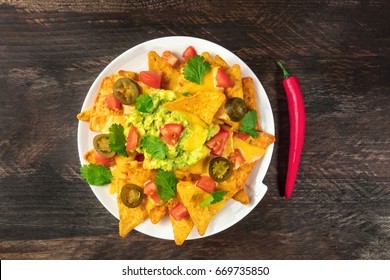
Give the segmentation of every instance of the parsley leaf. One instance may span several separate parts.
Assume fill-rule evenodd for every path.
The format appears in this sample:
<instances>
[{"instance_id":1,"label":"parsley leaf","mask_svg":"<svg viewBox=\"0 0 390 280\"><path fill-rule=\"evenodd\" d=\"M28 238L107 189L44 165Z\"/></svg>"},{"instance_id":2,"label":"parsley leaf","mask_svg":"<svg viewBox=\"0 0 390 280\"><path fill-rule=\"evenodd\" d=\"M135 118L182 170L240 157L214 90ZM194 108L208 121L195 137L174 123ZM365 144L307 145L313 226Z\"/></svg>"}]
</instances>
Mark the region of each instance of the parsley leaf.
<instances>
[{"instance_id":1,"label":"parsley leaf","mask_svg":"<svg viewBox=\"0 0 390 280\"><path fill-rule=\"evenodd\" d=\"M81 176L86 180L88 184L96 186L102 186L106 184L110 183L113 177L109 168L102 165L90 164L88 165L83 165L80 169Z\"/></svg>"},{"instance_id":2,"label":"parsley leaf","mask_svg":"<svg viewBox=\"0 0 390 280\"><path fill-rule=\"evenodd\" d=\"M110 142L109 145L112 151L114 151L121 155L126 157L128 156L126 150L126 138L124 134L124 128L122 125L114 123L109 129L109 138Z\"/></svg>"},{"instance_id":3,"label":"parsley leaf","mask_svg":"<svg viewBox=\"0 0 390 280\"><path fill-rule=\"evenodd\" d=\"M151 155L152 155L152 157L157 159L162 160L166 158L168 152L168 148L166 144L156 136L149 135L144 137L143 137L141 141L141 145L145 151Z\"/></svg>"},{"instance_id":4,"label":"parsley leaf","mask_svg":"<svg viewBox=\"0 0 390 280\"><path fill-rule=\"evenodd\" d=\"M224 195L228 193L229 192L225 191L221 190L222 191L216 191L211 193L206 199L201 202L200 206L203 208L211 204L214 204L223 200Z\"/></svg>"},{"instance_id":5,"label":"parsley leaf","mask_svg":"<svg viewBox=\"0 0 390 280\"><path fill-rule=\"evenodd\" d=\"M150 113L153 111L154 107L152 99L149 95L145 94L140 94L136 99L135 107L137 111L144 113Z\"/></svg>"},{"instance_id":6,"label":"parsley leaf","mask_svg":"<svg viewBox=\"0 0 390 280\"><path fill-rule=\"evenodd\" d=\"M161 169L158 169L156 173L156 178L154 178L154 182L157 186L157 188L158 194L163 201L166 201L176 196L176 186L178 182L177 178L173 172L165 171Z\"/></svg>"},{"instance_id":7,"label":"parsley leaf","mask_svg":"<svg viewBox=\"0 0 390 280\"><path fill-rule=\"evenodd\" d=\"M256 138L258 137L258 133L256 130L257 114L256 110L251 110L244 115L239 131L241 132L245 132L247 133L254 138Z\"/></svg>"},{"instance_id":8,"label":"parsley leaf","mask_svg":"<svg viewBox=\"0 0 390 280\"><path fill-rule=\"evenodd\" d=\"M204 57L199 55L195 55L195 56L187 60L187 64L184 66L183 71L184 78L190 81L200 85L203 83L203 79L206 73L207 73L211 70L211 66L209 62L206 61Z\"/></svg>"}]
</instances>

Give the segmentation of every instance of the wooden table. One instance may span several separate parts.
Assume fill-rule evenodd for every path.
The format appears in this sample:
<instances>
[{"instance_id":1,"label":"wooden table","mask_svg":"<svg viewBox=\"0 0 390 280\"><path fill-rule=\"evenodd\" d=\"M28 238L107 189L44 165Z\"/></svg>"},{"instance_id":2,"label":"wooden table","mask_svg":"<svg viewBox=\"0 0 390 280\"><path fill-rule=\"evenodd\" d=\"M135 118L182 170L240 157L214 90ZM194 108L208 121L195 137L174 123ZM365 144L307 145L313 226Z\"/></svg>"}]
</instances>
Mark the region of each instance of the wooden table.
<instances>
[{"instance_id":1,"label":"wooden table","mask_svg":"<svg viewBox=\"0 0 390 280\"><path fill-rule=\"evenodd\" d=\"M385 0L373 1L331 0L327 1L200 1L188 4L183 1L103 1L32 1L0 1L0 73L1 113L0 146L0 259L390 259L390 171L389 2ZM118 237L117 220L102 206L79 174L80 165L77 148L77 114L92 82L107 64L124 51L146 40L173 35L194 36L212 41L229 49L248 64L261 81L269 97L274 114L277 140L272 161L264 182L269 188L263 200L247 217L229 229L210 237L187 242L179 248L171 241L156 239L134 231L126 238ZM287 201L281 196L288 152L288 118L286 100L275 59L283 61L288 69L300 79L307 115L306 140L295 190L291 199Z\"/></svg>"}]
</instances>

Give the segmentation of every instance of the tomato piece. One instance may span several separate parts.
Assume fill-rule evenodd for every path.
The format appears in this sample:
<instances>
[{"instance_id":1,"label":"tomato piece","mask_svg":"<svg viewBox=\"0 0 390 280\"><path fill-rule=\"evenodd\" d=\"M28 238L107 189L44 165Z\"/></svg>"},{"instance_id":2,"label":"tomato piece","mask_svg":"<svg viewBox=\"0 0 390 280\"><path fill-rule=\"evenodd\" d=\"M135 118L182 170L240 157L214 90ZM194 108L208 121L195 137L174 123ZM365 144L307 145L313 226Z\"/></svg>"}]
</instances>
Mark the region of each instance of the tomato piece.
<instances>
[{"instance_id":1,"label":"tomato piece","mask_svg":"<svg viewBox=\"0 0 390 280\"><path fill-rule=\"evenodd\" d=\"M226 142L229 136L229 132L221 127L220 131L213 137L207 142L206 141L206 146L211 150L211 154L216 156L220 156L222 155L225 148Z\"/></svg>"},{"instance_id":2,"label":"tomato piece","mask_svg":"<svg viewBox=\"0 0 390 280\"><path fill-rule=\"evenodd\" d=\"M216 86L224 88L233 87L234 84L233 83L230 78L227 74L222 68L218 68L216 76Z\"/></svg>"},{"instance_id":3,"label":"tomato piece","mask_svg":"<svg viewBox=\"0 0 390 280\"><path fill-rule=\"evenodd\" d=\"M164 51L162 54L162 59L166 61L169 64L174 67L178 65L179 61L179 59L169 51Z\"/></svg>"},{"instance_id":4,"label":"tomato piece","mask_svg":"<svg viewBox=\"0 0 390 280\"><path fill-rule=\"evenodd\" d=\"M197 182L196 181L196 186L209 193L215 192L214 191L216 187L216 182L212 180L209 176L201 176Z\"/></svg>"},{"instance_id":5,"label":"tomato piece","mask_svg":"<svg viewBox=\"0 0 390 280\"><path fill-rule=\"evenodd\" d=\"M139 80L146 85L155 88L160 88L161 86L162 71L141 71L139 76Z\"/></svg>"},{"instance_id":6,"label":"tomato piece","mask_svg":"<svg viewBox=\"0 0 390 280\"><path fill-rule=\"evenodd\" d=\"M159 203L161 200L161 199L158 194L157 187L153 180L149 180L145 182L144 187L144 194L145 194L153 199L155 203Z\"/></svg>"},{"instance_id":7,"label":"tomato piece","mask_svg":"<svg viewBox=\"0 0 390 280\"><path fill-rule=\"evenodd\" d=\"M115 93L111 93L107 95L105 101L108 108L116 110L117 109L121 109L122 107L122 105L120 101L116 99L116 98L114 94Z\"/></svg>"},{"instance_id":8,"label":"tomato piece","mask_svg":"<svg viewBox=\"0 0 390 280\"><path fill-rule=\"evenodd\" d=\"M183 58L185 59L189 59L193 57L197 54L196 50L191 46L190 46L186 48L182 55Z\"/></svg>"},{"instance_id":9,"label":"tomato piece","mask_svg":"<svg viewBox=\"0 0 390 280\"><path fill-rule=\"evenodd\" d=\"M240 149L236 148L228 157L229 159L233 164L235 169L239 168L242 164L244 164L246 160L242 153Z\"/></svg>"},{"instance_id":10,"label":"tomato piece","mask_svg":"<svg viewBox=\"0 0 390 280\"><path fill-rule=\"evenodd\" d=\"M126 151L129 151L134 149L137 147L139 139L139 134L136 127L133 124L130 128L127 140L126 149Z\"/></svg>"},{"instance_id":11,"label":"tomato piece","mask_svg":"<svg viewBox=\"0 0 390 280\"><path fill-rule=\"evenodd\" d=\"M170 214L174 219L178 221L184 218L189 216L188 210L187 210L183 204L179 202L170 210Z\"/></svg>"},{"instance_id":12,"label":"tomato piece","mask_svg":"<svg viewBox=\"0 0 390 280\"><path fill-rule=\"evenodd\" d=\"M178 141L183 130L184 130L184 126L182 124L178 124L170 123L171 124L166 124L160 127L160 132L165 141L170 145L175 145Z\"/></svg>"},{"instance_id":13,"label":"tomato piece","mask_svg":"<svg viewBox=\"0 0 390 280\"><path fill-rule=\"evenodd\" d=\"M249 138L249 134L248 134L244 132L236 132L238 133L234 133L234 136L244 141L245 141Z\"/></svg>"},{"instance_id":14,"label":"tomato piece","mask_svg":"<svg viewBox=\"0 0 390 280\"><path fill-rule=\"evenodd\" d=\"M107 158L100 154L95 150L94 151L94 155L96 163L97 164L103 165L107 167L112 167L115 163L114 157L108 158Z\"/></svg>"}]
</instances>

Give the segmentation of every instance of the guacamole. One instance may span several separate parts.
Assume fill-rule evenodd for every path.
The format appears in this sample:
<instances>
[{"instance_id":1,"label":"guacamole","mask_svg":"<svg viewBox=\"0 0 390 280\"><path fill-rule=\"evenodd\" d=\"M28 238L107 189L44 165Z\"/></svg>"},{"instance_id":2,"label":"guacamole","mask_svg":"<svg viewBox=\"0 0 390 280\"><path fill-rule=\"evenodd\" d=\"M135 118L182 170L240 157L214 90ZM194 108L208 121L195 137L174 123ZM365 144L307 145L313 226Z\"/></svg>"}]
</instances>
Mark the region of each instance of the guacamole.
<instances>
[{"instance_id":1,"label":"guacamole","mask_svg":"<svg viewBox=\"0 0 390 280\"><path fill-rule=\"evenodd\" d=\"M144 169L163 169L169 171L177 169L185 168L198 162L209 154L209 150L204 143L218 132L220 126L212 124L208 126L197 116L187 112L178 110L172 111L167 110L163 105L168 102L175 100L183 96L173 91L159 89L149 94L154 105L146 112L141 112L135 109L129 114L127 128L128 129L133 125L137 128L140 138L141 145L135 151L144 154ZM181 124L184 128L177 143L173 145L168 145L160 134L160 127L166 124ZM152 154L146 145L142 145L144 138L151 138L155 139L158 137L155 147L161 145L164 151L164 156L157 157Z\"/></svg>"}]
</instances>

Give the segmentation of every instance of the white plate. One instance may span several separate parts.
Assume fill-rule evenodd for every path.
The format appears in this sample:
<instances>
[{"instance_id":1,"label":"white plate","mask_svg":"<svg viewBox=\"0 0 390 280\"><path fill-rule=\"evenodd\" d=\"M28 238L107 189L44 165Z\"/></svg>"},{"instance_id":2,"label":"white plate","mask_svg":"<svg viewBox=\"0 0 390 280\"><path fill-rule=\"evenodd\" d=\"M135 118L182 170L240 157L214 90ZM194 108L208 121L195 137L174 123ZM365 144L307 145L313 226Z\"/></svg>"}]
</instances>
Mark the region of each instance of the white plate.
<instances>
[{"instance_id":1,"label":"white plate","mask_svg":"<svg viewBox=\"0 0 390 280\"><path fill-rule=\"evenodd\" d=\"M221 46L206 40L192 37L173 36L175 37L164 37L148 41L133 47L116 58L101 72L90 88L82 107L82 111L92 106L102 80L105 77L118 72L120 70L128 70L136 72L148 69L147 58L147 53L153 49L160 54L165 50L170 50L175 54L181 57L182 52L190 45L194 47L199 54L205 51L209 52L213 56L217 54L223 58L230 65L237 64L241 65L242 77L248 76L253 78L257 97L258 108L261 118L261 126L263 131L274 135L274 121L271 107L265 91L262 85L253 72L241 59L231 52ZM268 189L262 182L270 163L273 150L273 144L267 150L264 156L254 169L247 183L250 187L246 188L250 198L250 203L245 205L230 199L224 207L213 219L203 237L209 236L225 230L245 217L260 201ZM166 215L156 226L147 220L135 228L140 232L158 238L173 240L173 232L169 219ZM96 133L89 130L88 123L80 121L78 128L78 148L81 164L88 164L83 158L84 154L93 147L92 141ZM98 199L111 214L119 219L118 209L115 195L110 195L108 191L108 186L99 187L95 186L90 187ZM200 238L194 226L194 228L187 239L195 239Z\"/></svg>"}]
</instances>

